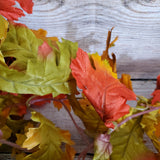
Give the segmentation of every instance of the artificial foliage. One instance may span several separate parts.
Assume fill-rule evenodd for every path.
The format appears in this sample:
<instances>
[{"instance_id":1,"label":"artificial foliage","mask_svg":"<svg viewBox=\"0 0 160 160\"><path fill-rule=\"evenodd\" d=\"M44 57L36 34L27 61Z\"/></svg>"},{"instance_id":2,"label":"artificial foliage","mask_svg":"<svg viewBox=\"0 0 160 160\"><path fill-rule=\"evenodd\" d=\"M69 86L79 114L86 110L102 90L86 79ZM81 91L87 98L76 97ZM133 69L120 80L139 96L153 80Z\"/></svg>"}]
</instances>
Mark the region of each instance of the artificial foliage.
<instances>
[{"instance_id":1,"label":"artificial foliage","mask_svg":"<svg viewBox=\"0 0 160 160\"><path fill-rule=\"evenodd\" d=\"M47 107L46 103L53 103L53 107L56 107L60 113L62 106L67 111L79 133L83 141L85 141L87 145L77 159L85 159L87 153L94 149L93 160L156 160L160 159L159 153L160 151L160 76L157 77L157 86L150 99L135 94L130 75L122 74L121 78L118 78L116 64L116 54L109 55L109 48L113 46L118 38L117 36L111 43L111 36L112 28L108 33L108 37L106 43L106 48L100 57L99 53L89 54L78 47L78 43L63 39L60 40L56 37L47 37L47 31L41 29L37 30L29 29L26 25L14 22L21 16L25 16L25 12L31 15L33 6L32 0L1 0L0 3L0 151L7 146L15 160L74 160L76 153L74 146L75 142L71 139L71 133L58 127L54 123L47 119L47 115L40 114L35 110L35 106L40 108ZM154 153L147 148L143 139L144 133L148 135L158 152ZM79 127L71 114L78 116L84 125L85 129ZM137 102L136 106L129 106L127 100L133 100ZM14 5L19 2L19 9ZM27 114L31 116L26 118Z\"/></svg>"}]
</instances>

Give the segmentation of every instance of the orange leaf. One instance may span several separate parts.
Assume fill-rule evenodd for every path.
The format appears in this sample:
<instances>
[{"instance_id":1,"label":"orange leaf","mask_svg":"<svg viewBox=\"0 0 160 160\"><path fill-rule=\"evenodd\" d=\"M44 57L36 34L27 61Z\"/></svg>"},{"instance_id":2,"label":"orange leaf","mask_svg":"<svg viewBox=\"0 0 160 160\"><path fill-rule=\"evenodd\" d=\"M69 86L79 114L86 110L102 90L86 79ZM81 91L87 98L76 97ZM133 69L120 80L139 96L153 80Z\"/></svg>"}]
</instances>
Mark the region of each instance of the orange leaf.
<instances>
[{"instance_id":1,"label":"orange leaf","mask_svg":"<svg viewBox=\"0 0 160 160\"><path fill-rule=\"evenodd\" d=\"M77 52L77 56L76 59L72 60L71 66L72 74L76 80L77 82L78 87L83 90L83 92L91 103L104 122L106 126L110 128L114 128L112 121L114 121L118 119L128 113L129 113L129 109L130 107L126 103L127 100L136 100L136 95L130 90L127 87L120 83L118 79L113 78L109 71L98 63L96 63L96 59L93 59L93 61L95 69L93 68L91 64L88 56L86 52L85 52L79 48Z\"/></svg>"},{"instance_id":2,"label":"orange leaf","mask_svg":"<svg viewBox=\"0 0 160 160\"><path fill-rule=\"evenodd\" d=\"M131 90L133 90L132 86L131 77L130 75L126 74L122 74L121 77L120 82L124 84L125 86Z\"/></svg>"},{"instance_id":3,"label":"orange leaf","mask_svg":"<svg viewBox=\"0 0 160 160\"><path fill-rule=\"evenodd\" d=\"M71 107L69 102L67 98L66 100L67 96L63 94L61 94L59 95L53 99L58 100L64 99L63 102L65 104L69 111L71 111ZM54 107L58 108L59 111L62 107L62 104L61 103L57 101L53 101Z\"/></svg>"},{"instance_id":4,"label":"orange leaf","mask_svg":"<svg viewBox=\"0 0 160 160\"><path fill-rule=\"evenodd\" d=\"M53 45L56 47L58 47L56 43L57 40L58 42L58 38L56 37L46 37L47 35L47 31L42 29L37 29L39 30L32 30L32 31L35 35L36 37L43 40L44 41L48 42L48 40L51 40Z\"/></svg>"}]
</instances>

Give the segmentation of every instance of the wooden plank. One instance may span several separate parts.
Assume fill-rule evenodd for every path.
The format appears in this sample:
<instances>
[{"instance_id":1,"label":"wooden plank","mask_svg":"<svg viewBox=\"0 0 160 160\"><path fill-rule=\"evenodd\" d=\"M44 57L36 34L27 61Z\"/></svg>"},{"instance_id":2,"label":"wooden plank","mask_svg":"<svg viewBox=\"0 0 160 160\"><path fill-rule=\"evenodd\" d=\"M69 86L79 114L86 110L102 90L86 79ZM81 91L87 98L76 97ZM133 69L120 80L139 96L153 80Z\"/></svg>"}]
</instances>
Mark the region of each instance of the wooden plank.
<instances>
[{"instance_id":1,"label":"wooden plank","mask_svg":"<svg viewBox=\"0 0 160 160\"><path fill-rule=\"evenodd\" d=\"M160 40L160 34L158 34L160 31L160 6L159 4L160 0L155 1L149 0L144 1L118 0L104 0L97 1L93 0L88 1L86 0L77 1L79 0L58 0L54 1L48 0L34 0L35 5L33 10L33 14L25 17L21 18L19 22L27 24L29 28L36 29L42 28L48 30L48 36L56 36L60 38L62 37L70 40L78 42L80 47L86 51L92 53L97 52L101 54L105 47L105 43L107 32L110 28L114 26L113 37L118 35L119 39L116 43L115 47L111 48L111 53L113 50L116 54L118 59L118 69L119 73L125 72L131 74L132 78L156 78L159 73L160 63L159 64L160 58L159 56L160 50L159 44Z\"/></svg>"}]
</instances>

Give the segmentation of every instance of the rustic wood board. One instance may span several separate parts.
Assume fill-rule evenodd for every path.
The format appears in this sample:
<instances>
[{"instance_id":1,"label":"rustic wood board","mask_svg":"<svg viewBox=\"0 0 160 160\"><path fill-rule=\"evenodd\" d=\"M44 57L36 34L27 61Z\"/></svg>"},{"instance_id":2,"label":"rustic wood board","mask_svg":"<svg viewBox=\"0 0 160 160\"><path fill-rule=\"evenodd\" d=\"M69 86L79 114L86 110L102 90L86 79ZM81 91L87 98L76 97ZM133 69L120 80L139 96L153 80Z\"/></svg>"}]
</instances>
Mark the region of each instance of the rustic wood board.
<instances>
[{"instance_id":1,"label":"rustic wood board","mask_svg":"<svg viewBox=\"0 0 160 160\"><path fill-rule=\"evenodd\" d=\"M88 1L88 0L33 0L35 4L32 15L27 15L26 17L22 17L19 22L26 24L33 29L37 29L42 28L48 31L48 36L56 36L59 38L64 38L69 40L78 42L80 47L86 51L91 53L98 52L100 55L105 48L105 42L107 35L108 30L114 26L113 37L119 36L119 39L116 43L115 47L111 48L111 52L115 52L117 56L118 60L118 72L121 73L125 72L131 74L132 78L148 78L152 79L157 77L158 74L160 74L160 46L160 33L160 0L111 0L98 0L100 1L92 0Z\"/></svg>"}]
</instances>

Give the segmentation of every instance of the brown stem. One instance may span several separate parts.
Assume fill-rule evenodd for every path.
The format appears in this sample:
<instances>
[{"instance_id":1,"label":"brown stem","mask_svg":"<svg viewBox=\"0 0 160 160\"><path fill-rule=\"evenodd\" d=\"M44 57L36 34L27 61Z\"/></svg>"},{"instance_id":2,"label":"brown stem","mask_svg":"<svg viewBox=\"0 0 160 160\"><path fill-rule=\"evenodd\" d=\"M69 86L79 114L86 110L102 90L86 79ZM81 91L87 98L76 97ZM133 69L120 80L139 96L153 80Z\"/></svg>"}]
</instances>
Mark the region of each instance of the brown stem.
<instances>
[{"instance_id":1,"label":"brown stem","mask_svg":"<svg viewBox=\"0 0 160 160\"><path fill-rule=\"evenodd\" d=\"M25 148L23 148L17 144L6 140L4 139L0 139L0 143L5 144L17 149L21 150L25 152L29 152L30 153L32 151Z\"/></svg>"}]
</instances>

